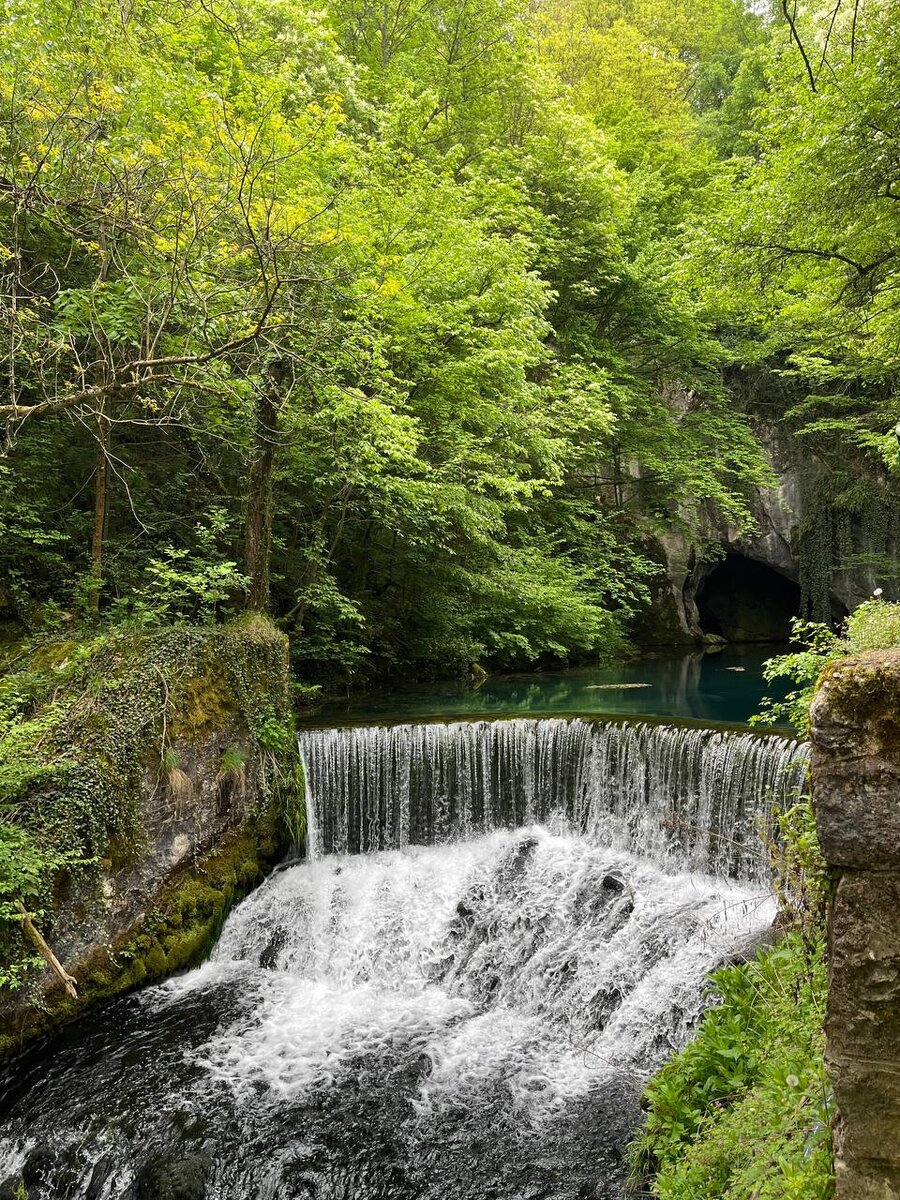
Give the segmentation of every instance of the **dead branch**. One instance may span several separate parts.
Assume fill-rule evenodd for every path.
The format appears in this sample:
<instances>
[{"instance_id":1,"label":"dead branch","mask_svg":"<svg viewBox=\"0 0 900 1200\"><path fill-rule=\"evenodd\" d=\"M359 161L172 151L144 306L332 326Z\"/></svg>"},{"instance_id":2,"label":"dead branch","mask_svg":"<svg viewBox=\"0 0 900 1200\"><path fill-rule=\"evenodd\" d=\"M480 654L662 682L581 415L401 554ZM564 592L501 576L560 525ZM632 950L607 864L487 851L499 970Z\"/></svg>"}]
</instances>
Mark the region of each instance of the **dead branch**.
<instances>
[{"instance_id":1,"label":"dead branch","mask_svg":"<svg viewBox=\"0 0 900 1200\"><path fill-rule=\"evenodd\" d=\"M54 973L62 983L68 995L77 1000L76 979L65 970L40 932L34 925L30 915L21 902L16 900L16 907L20 915L24 932L47 962Z\"/></svg>"}]
</instances>

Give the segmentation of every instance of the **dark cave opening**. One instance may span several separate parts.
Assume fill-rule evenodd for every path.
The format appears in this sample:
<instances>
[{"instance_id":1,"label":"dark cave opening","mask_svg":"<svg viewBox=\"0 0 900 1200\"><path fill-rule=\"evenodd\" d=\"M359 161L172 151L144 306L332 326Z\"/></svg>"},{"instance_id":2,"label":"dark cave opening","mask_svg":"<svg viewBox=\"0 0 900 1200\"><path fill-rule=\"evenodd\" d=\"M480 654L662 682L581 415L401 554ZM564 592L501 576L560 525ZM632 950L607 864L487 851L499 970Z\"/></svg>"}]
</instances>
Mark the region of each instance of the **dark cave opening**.
<instances>
[{"instance_id":1,"label":"dark cave opening","mask_svg":"<svg viewBox=\"0 0 900 1200\"><path fill-rule=\"evenodd\" d=\"M701 583L696 599L701 627L705 633L716 634L731 642L789 642L791 634L791 620L800 613L800 586L767 566L730 551Z\"/></svg>"}]
</instances>

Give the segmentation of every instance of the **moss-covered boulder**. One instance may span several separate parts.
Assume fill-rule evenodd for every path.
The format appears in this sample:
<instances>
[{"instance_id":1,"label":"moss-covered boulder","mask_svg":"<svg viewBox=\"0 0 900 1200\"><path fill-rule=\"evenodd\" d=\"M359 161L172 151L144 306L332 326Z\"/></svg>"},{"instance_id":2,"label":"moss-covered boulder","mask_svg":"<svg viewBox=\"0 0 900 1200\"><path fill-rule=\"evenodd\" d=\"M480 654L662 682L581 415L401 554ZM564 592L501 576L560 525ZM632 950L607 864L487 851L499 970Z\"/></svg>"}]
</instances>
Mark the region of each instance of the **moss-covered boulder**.
<instances>
[{"instance_id":1,"label":"moss-covered boulder","mask_svg":"<svg viewBox=\"0 0 900 1200\"><path fill-rule=\"evenodd\" d=\"M231 904L253 887L297 834L302 785L291 720L287 641L268 621L256 618L226 626L107 634L88 643L48 642L31 653L24 668L4 678L0 699L7 709L0 749L0 1017L0 1051L15 1050L24 1039L82 1011L89 1004L196 962L208 951ZM37 930L75 983L73 997L36 944Z\"/></svg>"}]
</instances>

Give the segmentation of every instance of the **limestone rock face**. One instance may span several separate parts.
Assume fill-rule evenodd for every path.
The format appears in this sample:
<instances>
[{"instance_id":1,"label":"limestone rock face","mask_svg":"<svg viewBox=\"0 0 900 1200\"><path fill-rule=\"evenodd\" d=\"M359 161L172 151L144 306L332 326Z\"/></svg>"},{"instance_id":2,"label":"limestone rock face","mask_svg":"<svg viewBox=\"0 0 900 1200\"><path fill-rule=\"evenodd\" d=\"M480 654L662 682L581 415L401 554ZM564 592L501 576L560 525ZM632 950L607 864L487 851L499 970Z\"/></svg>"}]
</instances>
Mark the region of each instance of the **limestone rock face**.
<instances>
[{"instance_id":1,"label":"limestone rock face","mask_svg":"<svg viewBox=\"0 0 900 1200\"><path fill-rule=\"evenodd\" d=\"M139 853L132 854L122 863L111 862L102 870L100 890L77 888L59 905L52 922L54 951L77 978L81 964L108 949L110 962L115 959L115 947L122 937L141 923L163 889L203 868L203 860L246 824L257 811L262 797L253 762L240 781L218 780L219 762L227 747L246 741L247 735L239 718L233 717L194 745L177 739L173 743L183 773L191 787L175 795L156 766L146 767L142 773L137 818L141 829ZM45 974L41 985L53 985L53 977Z\"/></svg>"},{"instance_id":2,"label":"limestone rock face","mask_svg":"<svg viewBox=\"0 0 900 1200\"><path fill-rule=\"evenodd\" d=\"M796 559L797 530L803 511L802 489L798 472L791 452L773 432L761 429L758 433L776 478L775 487L758 489L753 501L752 508L756 529L752 534L742 534L735 530L724 530L727 543L736 551L754 561L770 567L788 579L798 582L798 569Z\"/></svg>"},{"instance_id":3,"label":"limestone rock face","mask_svg":"<svg viewBox=\"0 0 900 1200\"><path fill-rule=\"evenodd\" d=\"M855 867L871 871L900 869L900 651L881 651L837 661L826 670L812 707L813 759L817 774L825 769L828 786L817 786L816 800L820 837L826 859L838 867Z\"/></svg>"},{"instance_id":4,"label":"limestone rock face","mask_svg":"<svg viewBox=\"0 0 900 1200\"><path fill-rule=\"evenodd\" d=\"M826 1023L828 1068L836 1098L835 1151L839 1200L897 1200L900 1196L900 651L885 651L843 660L826 669L812 709L812 778L819 836L825 856L837 875L829 927L830 978Z\"/></svg>"},{"instance_id":5,"label":"limestone rock face","mask_svg":"<svg viewBox=\"0 0 900 1200\"><path fill-rule=\"evenodd\" d=\"M293 768L287 641L261 621L254 626L193 631L175 629L146 643L136 664L126 664L104 703L80 726L73 718L71 742L66 748L84 795L100 796L122 816L99 857L82 870L61 871L51 909L41 915L42 934L77 986L78 997L68 995L51 969L32 971L21 989L0 994L0 1053L14 1051L28 1038L74 1016L93 1003L195 963L212 944L230 905L253 887L289 846L283 807ZM51 817L68 804L67 778L48 784L32 801Z\"/></svg>"},{"instance_id":6,"label":"limestone rock face","mask_svg":"<svg viewBox=\"0 0 900 1200\"><path fill-rule=\"evenodd\" d=\"M718 545L722 554L770 569L776 577L799 585L799 571L796 555L797 533L802 514L802 492L798 474L788 452L774 433L758 429L758 434L774 471L776 482L772 488L760 488L750 500L755 529L748 534L730 526L714 510L706 513L702 539L709 545ZM707 628L698 603L721 560L704 556L701 547L682 534L671 532L659 540L659 554L666 572L655 584L650 616L643 618L634 631L635 640L644 645L672 644L686 641L701 643L717 631ZM773 640L768 629L741 628L741 617L737 615L734 629L730 631L734 640ZM765 597L758 592L766 587L764 582L756 587L753 600L758 608Z\"/></svg>"},{"instance_id":7,"label":"limestone rock face","mask_svg":"<svg viewBox=\"0 0 900 1200\"><path fill-rule=\"evenodd\" d=\"M659 539L658 544L645 547L645 553L663 568L649 583L650 603L637 619L631 631L636 644L646 647L699 644L703 638L693 594L692 578L696 568L696 554L692 546L681 536L673 533Z\"/></svg>"},{"instance_id":8,"label":"limestone rock face","mask_svg":"<svg viewBox=\"0 0 900 1200\"><path fill-rule=\"evenodd\" d=\"M754 610L781 610L787 604L799 613L801 585L810 581L801 579L801 544L804 527L827 515L816 492L822 469L806 455L795 439L788 439L776 429L757 427L756 433L771 466L775 481L772 487L759 488L749 500L754 526L749 532L732 527L713 508L705 513L696 539L674 531L659 540L652 551L664 566L664 573L653 583L650 611L637 622L633 636L639 645L656 645L699 642L718 631L734 642L783 640L774 627L750 618ZM848 517L842 534L832 536L852 565L831 571L830 588L831 615L837 621L870 596L876 587L883 587L887 598L896 598L896 583L879 573L878 562L897 557L900 544L894 522L882 530ZM717 583L719 616L706 609L711 587ZM722 568L725 558L731 566L745 564L743 579ZM754 579L747 568L760 567ZM708 548L718 548L718 559ZM731 592L734 604L726 602Z\"/></svg>"}]
</instances>

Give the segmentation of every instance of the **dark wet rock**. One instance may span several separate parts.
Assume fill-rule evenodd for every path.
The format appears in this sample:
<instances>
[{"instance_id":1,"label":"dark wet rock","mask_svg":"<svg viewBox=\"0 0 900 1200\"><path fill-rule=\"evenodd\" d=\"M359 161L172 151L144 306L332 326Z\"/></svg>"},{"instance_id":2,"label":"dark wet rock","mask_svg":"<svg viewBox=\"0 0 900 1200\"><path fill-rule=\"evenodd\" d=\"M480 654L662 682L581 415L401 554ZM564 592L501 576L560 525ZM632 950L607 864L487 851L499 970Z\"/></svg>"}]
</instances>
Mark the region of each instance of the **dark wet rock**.
<instances>
[{"instance_id":1,"label":"dark wet rock","mask_svg":"<svg viewBox=\"0 0 900 1200\"><path fill-rule=\"evenodd\" d=\"M22 1181L26 1187L47 1182L52 1178L59 1164L59 1154L47 1146L38 1144L28 1155L22 1168Z\"/></svg>"},{"instance_id":2,"label":"dark wet rock","mask_svg":"<svg viewBox=\"0 0 900 1200\"><path fill-rule=\"evenodd\" d=\"M102 1194L105 1185L115 1171L115 1162L110 1156L104 1156L94 1165L85 1194L86 1200L97 1200Z\"/></svg>"},{"instance_id":3,"label":"dark wet rock","mask_svg":"<svg viewBox=\"0 0 900 1200\"><path fill-rule=\"evenodd\" d=\"M276 969L279 954L287 944L288 936L287 931L283 928L278 928L273 933L268 943L260 956L259 965L266 969Z\"/></svg>"},{"instance_id":4,"label":"dark wet rock","mask_svg":"<svg viewBox=\"0 0 900 1200\"><path fill-rule=\"evenodd\" d=\"M172 1161L157 1161L150 1164L140 1173L137 1194L140 1200L203 1200L206 1196L206 1186L212 1164L208 1155L194 1154Z\"/></svg>"}]
</instances>

